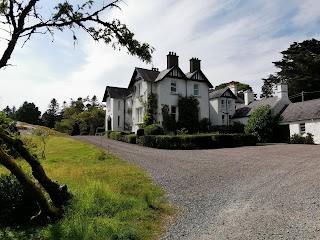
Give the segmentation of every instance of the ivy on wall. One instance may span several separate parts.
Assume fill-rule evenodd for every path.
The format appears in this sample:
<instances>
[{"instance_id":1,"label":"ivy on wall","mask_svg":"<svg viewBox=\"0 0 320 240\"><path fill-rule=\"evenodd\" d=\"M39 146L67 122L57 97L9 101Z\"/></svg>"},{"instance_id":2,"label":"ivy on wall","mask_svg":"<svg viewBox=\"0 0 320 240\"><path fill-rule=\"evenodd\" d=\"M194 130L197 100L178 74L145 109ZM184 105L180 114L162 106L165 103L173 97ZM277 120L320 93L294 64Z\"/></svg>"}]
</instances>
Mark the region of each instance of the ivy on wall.
<instances>
[{"instance_id":1,"label":"ivy on wall","mask_svg":"<svg viewBox=\"0 0 320 240\"><path fill-rule=\"evenodd\" d=\"M143 121L145 125L146 126L150 125L154 123L155 123L157 111L158 106L157 105L157 94L153 93L150 93L147 98L147 101L145 113L143 117Z\"/></svg>"},{"instance_id":2,"label":"ivy on wall","mask_svg":"<svg viewBox=\"0 0 320 240\"><path fill-rule=\"evenodd\" d=\"M178 101L178 109L179 113L178 122L178 128L180 129L185 128L188 132L189 133L194 133L198 132L199 124L199 103L198 99L194 96L190 96L184 97L180 95Z\"/></svg>"},{"instance_id":3,"label":"ivy on wall","mask_svg":"<svg viewBox=\"0 0 320 240\"><path fill-rule=\"evenodd\" d=\"M167 105L163 105L162 108L163 121L162 123L165 133L171 133L176 131L176 127L177 127L176 121L171 115L169 110L169 106Z\"/></svg>"}]
</instances>

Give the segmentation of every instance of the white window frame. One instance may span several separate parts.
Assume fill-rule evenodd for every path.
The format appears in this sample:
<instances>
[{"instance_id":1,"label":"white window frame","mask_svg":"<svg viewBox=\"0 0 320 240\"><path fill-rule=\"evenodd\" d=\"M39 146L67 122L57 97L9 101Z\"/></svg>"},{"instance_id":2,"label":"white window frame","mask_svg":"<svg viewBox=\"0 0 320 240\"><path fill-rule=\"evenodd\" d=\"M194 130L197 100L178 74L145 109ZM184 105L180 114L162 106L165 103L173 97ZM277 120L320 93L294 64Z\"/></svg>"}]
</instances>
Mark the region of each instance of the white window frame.
<instances>
[{"instance_id":1,"label":"white window frame","mask_svg":"<svg viewBox=\"0 0 320 240\"><path fill-rule=\"evenodd\" d=\"M171 93L176 93L177 91L177 86L176 81L171 81Z\"/></svg>"},{"instance_id":2,"label":"white window frame","mask_svg":"<svg viewBox=\"0 0 320 240\"><path fill-rule=\"evenodd\" d=\"M229 110L231 109L231 100L229 98L227 101L227 105Z\"/></svg>"},{"instance_id":3,"label":"white window frame","mask_svg":"<svg viewBox=\"0 0 320 240\"><path fill-rule=\"evenodd\" d=\"M172 105L170 110L171 116L173 119L177 121L177 106ZM173 114L173 110L174 108L175 112Z\"/></svg>"},{"instance_id":4,"label":"white window frame","mask_svg":"<svg viewBox=\"0 0 320 240\"><path fill-rule=\"evenodd\" d=\"M221 108L224 109L225 107L225 99L221 99Z\"/></svg>"},{"instance_id":5,"label":"white window frame","mask_svg":"<svg viewBox=\"0 0 320 240\"><path fill-rule=\"evenodd\" d=\"M137 123L141 123L142 121L142 108L140 107L141 108L137 108L137 113L136 111L137 115Z\"/></svg>"},{"instance_id":6,"label":"white window frame","mask_svg":"<svg viewBox=\"0 0 320 240\"><path fill-rule=\"evenodd\" d=\"M194 96L199 96L199 84L194 84Z\"/></svg>"},{"instance_id":7,"label":"white window frame","mask_svg":"<svg viewBox=\"0 0 320 240\"><path fill-rule=\"evenodd\" d=\"M300 134L304 134L306 131L305 123L300 123L299 126Z\"/></svg>"}]
</instances>

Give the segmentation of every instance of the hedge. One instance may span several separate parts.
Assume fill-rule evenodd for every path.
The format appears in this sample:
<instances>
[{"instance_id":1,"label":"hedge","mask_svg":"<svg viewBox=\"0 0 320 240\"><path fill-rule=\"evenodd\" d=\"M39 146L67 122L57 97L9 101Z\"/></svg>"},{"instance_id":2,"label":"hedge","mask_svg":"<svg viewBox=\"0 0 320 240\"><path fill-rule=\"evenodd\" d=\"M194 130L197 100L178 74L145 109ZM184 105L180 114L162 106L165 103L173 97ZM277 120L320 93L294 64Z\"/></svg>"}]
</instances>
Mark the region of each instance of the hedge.
<instances>
[{"instance_id":1,"label":"hedge","mask_svg":"<svg viewBox=\"0 0 320 240\"><path fill-rule=\"evenodd\" d=\"M164 131L163 127L157 124L151 124L153 125L146 126L144 129L144 134L147 135L164 135Z\"/></svg>"},{"instance_id":2,"label":"hedge","mask_svg":"<svg viewBox=\"0 0 320 240\"><path fill-rule=\"evenodd\" d=\"M131 132L125 131L107 131L106 134L108 138L120 141L123 141L123 136L131 134Z\"/></svg>"},{"instance_id":3,"label":"hedge","mask_svg":"<svg viewBox=\"0 0 320 240\"><path fill-rule=\"evenodd\" d=\"M144 146L155 148L166 149L205 149L226 148L256 145L256 139L253 135L245 134L200 134L196 135L181 135L177 136L161 135L157 135L153 136L151 135L139 137L138 143Z\"/></svg>"},{"instance_id":4,"label":"hedge","mask_svg":"<svg viewBox=\"0 0 320 240\"><path fill-rule=\"evenodd\" d=\"M135 144L136 144L137 135L135 134L130 134L128 135L124 135L123 137L123 141L128 143Z\"/></svg>"}]
</instances>

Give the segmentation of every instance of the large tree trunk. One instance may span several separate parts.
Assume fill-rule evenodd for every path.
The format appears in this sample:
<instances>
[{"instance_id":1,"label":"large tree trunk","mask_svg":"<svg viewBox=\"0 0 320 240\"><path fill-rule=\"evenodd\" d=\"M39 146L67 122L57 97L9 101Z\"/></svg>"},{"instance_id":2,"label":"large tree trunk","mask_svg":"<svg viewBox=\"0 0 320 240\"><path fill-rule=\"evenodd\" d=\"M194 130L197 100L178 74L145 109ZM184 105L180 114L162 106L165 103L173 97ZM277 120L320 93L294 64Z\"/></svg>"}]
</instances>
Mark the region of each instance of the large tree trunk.
<instances>
[{"instance_id":1,"label":"large tree trunk","mask_svg":"<svg viewBox=\"0 0 320 240\"><path fill-rule=\"evenodd\" d=\"M13 147L28 163L31 166L33 175L39 182L48 193L53 203L56 207L60 207L67 204L72 197L72 195L68 192L66 184L60 186L57 182L53 182L46 174L41 164L37 158L31 155L27 149L23 145L22 141L18 139L14 139L7 134L3 133L0 133L0 138L7 144Z\"/></svg>"},{"instance_id":2,"label":"large tree trunk","mask_svg":"<svg viewBox=\"0 0 320 240\"><path fill-rule=\"evenodd\" d=\"M28 175L24 173L24 172L15 162L9 155L5 153L3 149L0 146L0 163L8 169L13 174L14 174L21 184L23 184L29 190L32 192L36 199L39 204L41 210L41 214L44 214L54 220L54 219L58 219L58 218L60 214L60 209L55 207L50 204L40 188L32 181Z\"/></svg>"}]
</instances>

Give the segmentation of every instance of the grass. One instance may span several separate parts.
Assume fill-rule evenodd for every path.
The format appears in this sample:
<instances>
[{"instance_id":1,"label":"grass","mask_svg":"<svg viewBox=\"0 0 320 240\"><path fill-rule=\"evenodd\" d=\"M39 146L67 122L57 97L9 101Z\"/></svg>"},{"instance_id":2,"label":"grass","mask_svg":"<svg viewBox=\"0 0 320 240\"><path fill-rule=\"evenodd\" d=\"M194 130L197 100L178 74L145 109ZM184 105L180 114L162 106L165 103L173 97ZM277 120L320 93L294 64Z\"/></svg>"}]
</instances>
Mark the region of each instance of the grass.
<instances>
[{"instance_id":1,"label":"grass","mask_svg":"<svg viewBox=\"0 0 320 240\"><path fill-rule=\"evenodd\" d=\"M57 223L39 228L20 231L15 231L11 229L0 229L0 239L24 239L59 240L66 239L70 240L103 239L156 239L163 230L166 218L173 213L172 209L166 201L164 191L159 187L152 184L152 179L140 168L103 151L91 145L66 138L50 137L46 153L47 158L41 162L48 176L62 184L66 184L75 197L64 218ZM22 160L19 164L27 171L31 171ZM0 167L0 173L7 173L6 168Z\"/></svg>"}]
</instances>

